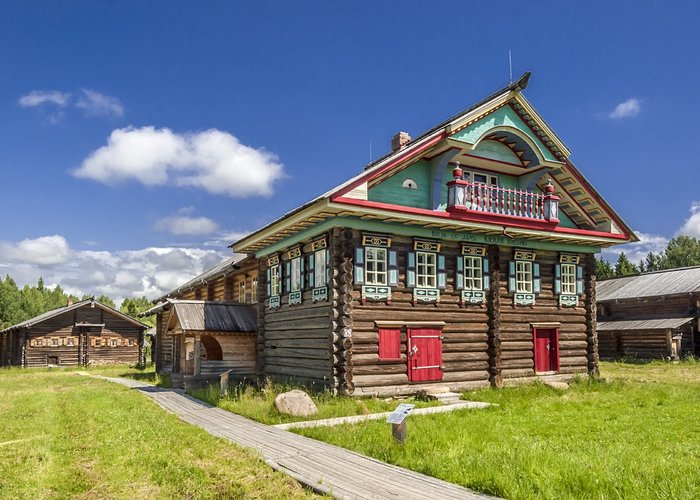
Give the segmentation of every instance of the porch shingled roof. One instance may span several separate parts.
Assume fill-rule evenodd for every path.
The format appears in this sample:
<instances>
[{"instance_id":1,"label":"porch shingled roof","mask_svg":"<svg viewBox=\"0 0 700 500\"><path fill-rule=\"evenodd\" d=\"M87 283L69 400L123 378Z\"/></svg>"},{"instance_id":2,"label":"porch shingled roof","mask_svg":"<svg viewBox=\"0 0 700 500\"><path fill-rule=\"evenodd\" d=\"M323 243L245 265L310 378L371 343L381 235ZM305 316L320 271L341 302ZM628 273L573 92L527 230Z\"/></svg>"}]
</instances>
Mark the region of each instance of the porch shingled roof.
<instances>
[{"instance_id":1,"label":"porch shingled roof","mask_svg":"<svg viewBox=\"0 0 700 500\"><path fill-rule=\"evenodd\" d=\"M694 317L676 317L672 318L666 318L631 320L605 321L598 322L597 329L599 331L643 330L658 330L675 329L691 321Z\"/></svg>"},{"instance_id":2,"label":"porch shingled roof","mask_svg":"<svg viewBox=\"0 0 700 500\"><path fill-rule=\"evenodd\" d=\"M196 300L171 300L173 309L183 331L189 332L198 331L239 332L257 332L257 315L255 305L249 304L232 303Z\"/></svg>"}]
</instances>

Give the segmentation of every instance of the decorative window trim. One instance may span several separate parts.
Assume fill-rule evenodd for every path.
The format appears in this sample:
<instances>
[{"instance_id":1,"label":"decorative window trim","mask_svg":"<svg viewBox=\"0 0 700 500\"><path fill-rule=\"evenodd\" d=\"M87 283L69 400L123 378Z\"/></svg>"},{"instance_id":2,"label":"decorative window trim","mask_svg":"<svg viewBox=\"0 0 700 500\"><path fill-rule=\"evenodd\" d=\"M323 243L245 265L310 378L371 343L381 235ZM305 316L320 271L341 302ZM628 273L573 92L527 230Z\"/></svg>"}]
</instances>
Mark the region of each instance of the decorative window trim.
<instances>
[{"instance_id":1,"label":"decorative window trim","mask_svg":"<svg viewBox=\"0 0 700 500\"><path fill-rule=\"evenodd\" d=\"M485 303L488 291L490 287L489 262L486 253L486 247L478 246L472 246L462 245L461 254L456 257L455 289L461 290L460 299L460 305L471 304L479 305ZM469 279L474 279L474 276L467 277L468 261L473 261L478 259L480 261L481 277L480 275L481 286L475 288L472 280L472 286L467 287L467 283Z\"/></svg>"},{"instance_id":2,"label":"decorative window trim","mask_svg":"<svg viewBox=\"0 0 700 500\"><path fill-rule=\"evenodd\" d=\"M535 261L536 256L535 252L528 250L514 250L514 260L509 261L508 280L509 290L513 295L513 301L514 305L531 306L535 304L536 297L541 291L541 283L540 264ZM529 264L530 271L526 272L530 275L530 285L529 290L522 290L519 285L524 281L518 279L520 273L518 267L525 264Z\"/></svg>"},{"instance_id":3,"label":"decorative window trim","mask_svg":"<svg viewBox=\"0 0 700 500\"><path fill-rule=\"evenodd\" d=\"M311 248L313 252L308 255L308 286L312 291L312 302L324 301L328 300L328 284L330 281L330 249L327 248L327 243L325 238L312 242Z\"/></svg>"},{"instance_id":4,"label":"decorative window trim","mask_svg":"<svg viewBox=\"0 0 700 500\"><path fill-rule=\"evenodd\" d=\"M440 243L420 240L414 242L414 251L407 253L406 287L413 288L413 304L422 303L430 303L437 304L440 302L441 290L446 288L446 272L445 255L438 253L441 247ZM419 254L434 256L434 266L435 272L433 277L435 281L435 287L418 285Z\"/></svg>"},{"instance_id":5,"label":"decorative window trim","mask_svg":"<svg viewBox=\"0 0 700 500\"><path fill-rule=\"evenodd\" d=\"M301 247L296 247L287 252L288 259L285 263L285 290L288 294L288 304L291 305L301 304L303 299L304 277L305 273L304 264L304 259L301 251Z\"/></svg>"},{"instance_id":6,"label":"decorative window trim","mask_svg":"<svg viewBox=\"0 0 700 500\"><path fill-rule=\"evenodd\" d=\"M282 267L280 261L279 256L275 256L268 259L267 264L268 264L267 275L267 285L268 307L271 308L276 308L281 306L281 300L280 298L282 290Z\"/></svg>"},{"instance_id":7,"label":"decorative window trim","mask_svg":"<svg viewBox=\"0 0 700 500\"><path fill-rule=\"evenodd\" d=\"M574 307L578 306L580 297L583 293L583 277L584 271L583 266L579 264L580 260L579 256L575 255L561 254L560 256L559 263L555 264L554 271L553 293L559 296L559 307ZM573 270L573 282L565 283L565 274L571 275L571 273L565 273L565 269ZM571 288L565 289L565 285L573 285L573 289Z\"/></svg>"},{"instance_id":8,"label":"decorative window trim","mask_svg":"<svg viewBox=\"0 0 700 500\"><path fill-rule=\"evenodd\" d=\"M363 235L363 245L355 249L354 270L354 284L361 286L361 302L364 304L367 300L374 301L384 301L390 304L392 288L398 286L398 259L397 252L390 248L391 242L391 238L380 235ZM384 271L379 273L384 274L386 279L381 282L375 282L369 283L366 278L370 272L374 274L377 272L368 270L368 250L379 254L383 253L384 257Z\"/></svg>"}]
</instances>

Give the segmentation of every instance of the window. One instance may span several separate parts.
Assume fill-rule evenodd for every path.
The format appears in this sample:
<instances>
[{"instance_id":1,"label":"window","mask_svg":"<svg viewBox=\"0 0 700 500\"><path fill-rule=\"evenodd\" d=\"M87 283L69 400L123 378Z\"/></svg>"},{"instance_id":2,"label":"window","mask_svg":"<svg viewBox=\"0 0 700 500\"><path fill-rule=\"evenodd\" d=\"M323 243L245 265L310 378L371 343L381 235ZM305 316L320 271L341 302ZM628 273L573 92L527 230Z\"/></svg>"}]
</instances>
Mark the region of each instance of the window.
<instances>
[{"instance_id":1,"label":"window","mask_svg":"<svg viewBox=\"0 0 700 500\"><path fill-rule=\"evenodd\" d=\"M562 294L575 295L576 293L576 265L572 264L561 264L561 290Z\"/></svg>"},{"instance_id":2,"label":"window","mask_svg":"<svg viewBox=\"0 0 700 500\"><path fill-rule=\"evenodd\" d=\"M289 291L294 292L301 290L301 257L298 257L291 260L291 287Z\"/></svg>"},{"instance_id":3,"label":"window","mask_svg":"<svg viewBox=\"0 0 700 500\"><path fill-rule=\"evenodd\" d=\"M327 272L326 253L326 249L315 251L314 256L314 287L323 287L327 285Z\"/></svg>"},{"instance_id":4,"label":"window","mask_svg":"<svg viewBox=\"0 0 700 500\"><path fill-rule=\"evenodd\" d=\"M411 189L418 189L418 187L417 182L412 179L405 179L402 184L403 189L404 188Z\"/></svg>"},{"instance_id":5,"label":"window","mask_svg":"<svg viewBox=\"0 0 700 500\"><path fill-rule=\"evenodd\" d=\"M384 248L366 247L366 263L365 274L366 284L371 285L387 285L387 250Z\"/></svg>"},{"instance_id":6,"label":"window","mask_svg":"<svg viewBox=\"0 0 700 500\"><path fill-rule=\"evenodd\" d=\"M134 344L134 343L133 339L129 338L128 341L128 346L133 346Z\"/></svg>"},{"instance_id":7,"label":"window","mask_svg":"<svg viewBox=\"0 0 700 500\"><path fill-rule=\"evenodd\" d=\"M94 339L95 345L95 347L99 347L100 345L100 339Z\"/></svg>"},{"instance_id":8,"label":"window","mask_svg":"<svg viewBox=\"0 0 700 500\"><path fill-rule=\"evenodd\" d=\"M59 339L57 338L52 338L51 340L51 344L54 348L55 347L59 345Z\"/></svg>"},{"instance_id":9,"label":"window","mask_svg":"<svg viewBox=\"0 0 700 500\"><path fill-rule=\"evenodd\" d=\"M243 281L239 283L238 301L240 302L244 302L245 300L245 281Z\"/></svg>"},{"instance_id":10,"label":"window","mask_svg":"<svg viewBox=\"0 0 700 500\"><path fill-rule=\"evenodd\" d=\"M73 337L69 337L67 340L67 346L72 347L74 346L74 339Z\"/></svg>"},{"instance_id":11,"label":"window","mask_svg":"<svg viewBox=\"0 0 700 500\"><path fill-rule=\"evenodd\" d=\"M256 276L252 281L252 285L251 300L253 303L257 302L257 296L258 280Z\"/></svg>"},{"instance_id":12,"label":"window","mask_svg":"<svg viewBox=\"0 0 700 500\"><path fill-rule=\"evenodd\" d=\"M281 294L281 285L282 285L280 277L280 265L275 265L270 268L270 292L272 296L277 296Z\"/></svg>"},{"instance_id":13,"label":"window","mask_svg":"<svg viewBox=\"0 0 700 500\"><path fill-rule=\"evenodd\" d=\"M437 282L436 255L437 254L425 252L417 252L416 255L417 259L416 276L417 280L416 281L418 287L431 288L437 288Z\"/></svg>"},{"instance_id":14,"label":"window","mask_svg":"<svg viewBox=\"0 0 700 500\"><path fill-rule=\"evenodd\" d=\"M516 291L522 293L533 293L533 283L532 262L528 261L516 261Z\"/></svg>"},{"instance_id":15,"label":"window","mask_svg":"<svg viewBox=\"0 0 700 500\"><path fill-rule=\"evenodd\" d=\"M117 340L115 339L111 339L111 346L113 347L117 347Z\"/></svg>"},{"instance_id":16,"label":"window","mask_svg":"<svg viewBox=\"0 0 700 500\"><path fill-rule=\"evenodd\" d=\"M491 186L498 187L499 183L498 181L498 177L494 175L490 175L483 173L464 170L463 173L463 179L470 182L480 184L486 184Z\"/></svg>"},{"instance_id":17,"label":"window","mask_svg":"<svg viewBox=\"0 0 700 500\"><path fill-rule=\"evenodd\" d=\"M483 257L479 256L464 256L464 289L469 290L483 290Z\"/></svg>"}]
</instances>

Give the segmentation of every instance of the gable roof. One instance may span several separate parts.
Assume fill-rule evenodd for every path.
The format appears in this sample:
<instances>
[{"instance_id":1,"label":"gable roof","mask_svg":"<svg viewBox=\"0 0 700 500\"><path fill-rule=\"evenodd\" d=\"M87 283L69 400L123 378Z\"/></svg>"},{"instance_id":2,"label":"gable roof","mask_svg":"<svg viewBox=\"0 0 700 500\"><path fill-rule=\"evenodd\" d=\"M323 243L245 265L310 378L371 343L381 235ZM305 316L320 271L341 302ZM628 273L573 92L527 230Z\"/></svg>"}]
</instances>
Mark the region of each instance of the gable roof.
<instances>
[{"instance_id":1,"label":"gable roof","mask_svg":"<svg viewBox=\"0 0 700 500\"><path fill-rule=\"evenodd\" d=\"M244 254L235 254L231 257L226 259L220 263L198 275L164 295L152 301L154 303L158 303L170 297L175 296L195 287L206 283L223 275L228 274L249 257Z\"/></svg>"},{"instance_id":2,"label":"gable roof","mask_svg":"<svg viewBox=\"0 0 700 500\"><path fill-rule=\"evenodd\" d=\"M696 293L700 293L700 266L646 273L639 275L599 281L596 286L596 298L597 302L677 295Z\"/></svg>"},{"instance_id":3,"label":"gable roof","mask_svg":"<svg viewBox=\"0 0 700 500\"><path fill-rule=\"evenodd\" d=\"M35 325L47 320L68 312L90 305L92 307L97 307L111 314L127 321L144 330L150 327L149 326L117 310L99 302L93 298L89 298L70 305L51 310L17 324L4 329L1 333L16 330L23 328L30 328Z\"/></svg>"},{"instance_id":4,"label":"gable roof","mask_svg":"<svg viewBox=\"0 0 700 500\"><path fill-rule=\"evenodd\" d=\"M603 247L638 239L633 232L612 209L569 160L570 151L529 103L520 92L528 85L530 75L528 71L517 81L497 91L410 141L405 147L391 152L366 166L364 171L309 202L295 209L231 245L234 251L249 253L256 252L309 227L308 221L321 222L337 216L352 215L362 212L371 216L401 212L401 207L366 201L366 187L368 182L406 166L428 152L436 151L437 147L449 149L452 135L469 125L477 122L501 107L508 106L519 116L535 137L553 159L549 164L558 195L562 196L560 207L569 207L576 224L586 224L590 229L578 231L557 227L551 231L560 234L562 241L575 239L574 233L585 236L578 241L590 240ZM455 221L456 217L430 210L413 210L426 218L437 217L448 218L463 230L465 226L485 232L501 233L502 225L471 224L466 220ZM420 224L416 217L409 217L401 221L404 225L409 221ZM610 223L610 231L597 229L607 221ZM363 184L365 191L364 200L361 193ZM435 224L434 219L423 224ZM523 232L523 236L535 236L531 234ZM359 197L354 191L360 189Z\"/></svg>"}]
</instances>

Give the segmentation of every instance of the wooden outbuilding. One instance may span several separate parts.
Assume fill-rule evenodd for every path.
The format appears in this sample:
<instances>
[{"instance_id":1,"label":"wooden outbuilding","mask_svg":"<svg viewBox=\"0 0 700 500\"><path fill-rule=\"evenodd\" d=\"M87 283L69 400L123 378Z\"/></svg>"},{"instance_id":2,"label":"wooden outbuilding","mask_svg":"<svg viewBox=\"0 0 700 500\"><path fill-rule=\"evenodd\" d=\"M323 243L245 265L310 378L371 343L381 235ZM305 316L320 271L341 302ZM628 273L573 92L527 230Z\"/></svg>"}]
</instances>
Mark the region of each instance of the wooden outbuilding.
<instances>
[{"instance_id":1,"label":"wooden outbuilding","mask_svg":"<svg viewBox=\"0 0 700 500\"><path fill-rule=\"evenodd\" d=\"M700 330L700 266L647 273L602 281L598 285L598 331L600 356L608 358L628 357L677 359L686 355L697 355L699 343L698 334Z\"/></svg>"},{"instance_id":2,"label":"wooden outbuilding","mask_svg":"<svg viewBox=\"0 0 700 500\"><path fill-rule=\"evenodd\" d=\"M136 364L144 363L143 352L144 331L148 326L116 310L93 299L86 299L45 313L8 328L0 332L0 366L42 367L53 366L82 366L125 363Z\"/></svg>"},{"instance_id":3,"label":"wooden outbuilding","mask_svg":"<svg viewBox=\"0 0 700 500\"><path fill-rule=\"evenodd\" d=\"M566 377L580 373L595 373L598 368L595 292L595 254L604 247L637 240L633 233L569 160L570 152L522 94L530 75L525 76L412 140L405 131L392 138L392 151L364 168L360 174L231 245L234 252L246 255L246 271L231 268L228 280L245 279L257 284L257 376L291 380L343 394L405 394L442 385L457 390L529 380L535 377Z\"/></svg>"}]
</instances>

